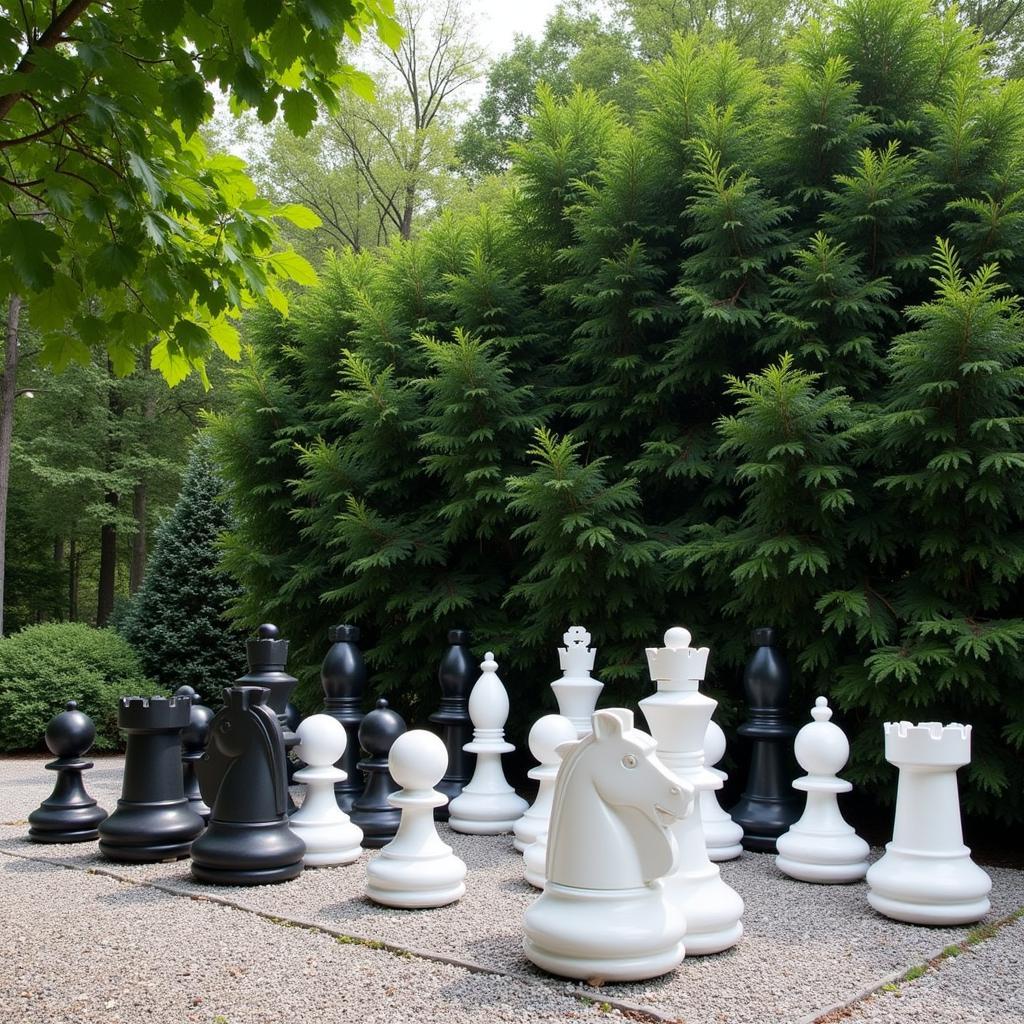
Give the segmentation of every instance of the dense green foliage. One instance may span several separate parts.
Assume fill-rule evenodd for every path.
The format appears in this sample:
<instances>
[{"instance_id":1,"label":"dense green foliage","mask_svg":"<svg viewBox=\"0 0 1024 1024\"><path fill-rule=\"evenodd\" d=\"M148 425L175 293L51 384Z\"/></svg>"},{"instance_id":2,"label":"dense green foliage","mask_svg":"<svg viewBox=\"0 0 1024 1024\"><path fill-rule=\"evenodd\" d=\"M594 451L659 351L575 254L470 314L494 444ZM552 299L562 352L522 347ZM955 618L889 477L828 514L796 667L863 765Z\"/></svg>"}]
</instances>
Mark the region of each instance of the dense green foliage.
<instances>
[{"instance_id":1,"label":"dense green foliage","mask_svg":"<svg viewBox=\"0 0 1024 1024\"><path fill-rule=\"evenodd\" d=\"M119 628L139 655L145 673L170 691L185 683L196 689L206 702L220 703L222 687L230 684L244 669L244 637L224 617L229 604L238 598L238 587L219 567L219 539L230 524L230 511L219 495L223 485L215 468L208 438L200 435L192 450L176 504L156 531L155 545L142 586L130 602Z\"/></svg>"},{"instance_id":2,"label":"dense green foliage","mask_svg":"<svg viewBox=\"0 0 1024 1024\"><path fill-rule=\"evenodd\" d=\"M277 219L317 223L307 210L275 206L257 194L240 158L208 152L198 129L213 116L216 93L228 96L234 110L254 109L265 124L281 113L293 132L307 133L321 104L334 108L349 89L372 90L371 82L340 59L340 44L374 29L395 46L401 37L389 0L356 0L339 4L297 0L145 0L138 4L21 0L0 4L0 147L4 155L0 186L0 302L14 292L26 299L33 326L43 334L45 359L57 366L88 359L90 347L107 350L118 373L129 372L141 352L173 383L198 366L215 346L236 355L239 335L230 322L256 294L286 306L280 282L315 278L303 257L274 247Z\"/></svg>"},{"instance_id":3,"label":"dense green foliage","mask_svg":"<svg viewBox=\"0 0 1024 1024\"><path fill-rule=\"evenodd\" d=\"M110 630L94 628L80 623L51 623L29 627L0 641L0 752L43 749L45 729L51 718L63 709L67 700L77 700L80 709L92 718L96 726L95 751L116 750L122 741L117 727L117 701L122 695L149 695L163 692L146 678L136 654L122 637Z\"/></svg>"},{"instance_id":4,"label":"dense green foliage","mask_svg":"<svg viewBox=\"0 0 1024 1024\"><path fill-rule=\"evenodd\" d=\"M975 756L963 784L970 809L1020 820L1024 813L1024 618L1024 462L1021 205L1024 188L1024 88L995 77L975 34L920 0L851 0L797 35L791 61L770 78L732 45L681 38L648 73L637 115L628 121L585 91L561 101L542 91L526 142L513 148L516 189L502 208L441 220L419 239L378 254L339 255L286 323L270 311L253 321L251 357L235 377L236 410L215 422L220 455L240 517L226 556L246 589L238 610L248 620L276 620L293 640L298 668L320 659L329 622L359 622L376 684L416 716L434 702L433 662L447 626L469 625L498 656L520 727L551 699L545 684L558 673L554 649L569 622L584 622L595 636L607 701L632 703L650 689L641 651L677 621L713 650L709 682L729 709L753 625L777 625L793 659L798 709L828 693L855 737L851 776L883 791L895 775L882 761L881 719L904 718L972 721Z\"/></svg>"}]
</instances>

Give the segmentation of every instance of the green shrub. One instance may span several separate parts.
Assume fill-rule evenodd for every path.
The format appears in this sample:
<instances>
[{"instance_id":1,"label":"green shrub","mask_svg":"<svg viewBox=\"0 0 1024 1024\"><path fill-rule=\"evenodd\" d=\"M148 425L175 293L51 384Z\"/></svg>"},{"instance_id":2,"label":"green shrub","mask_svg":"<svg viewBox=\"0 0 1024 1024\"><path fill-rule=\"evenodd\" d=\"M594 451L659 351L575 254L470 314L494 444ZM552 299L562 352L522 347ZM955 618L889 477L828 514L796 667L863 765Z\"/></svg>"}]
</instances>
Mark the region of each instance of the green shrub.
<instances>
[{"instance_id":1,"label":"green shrub","mask_svg":"<svg viewBox=\"0 0 1024 1024\"><path fill-rule=\"evenodd\" d=\"M191 453L176 504L157 529L155 546L149 559L143 584L125 609L118 628L138 653L145 673L171 691L184 684L192 685L207 703L220 704L223 689L245 670L245 636L224 617L230 602L238 597L239 586L219 568L219 540L230 522L229 508L220 497L222 483L214 465L208 436L200 435Z\"/></svg>"},{"instance_id":2,"label":"green shrub","mask_svg":"<svg viewBox=\"0 0 1024 1024\"><path fill-rule=\"evenodd\" d=\"M513 153L514 188L504 208L437 220L420 238L378 254L339 254L286 321L266 310L248 323L253 356L235 377L236 405L214 427L240 524L227 541L228 563L245 587L238 610L251 621L275 620L293 642L292 668L312 700L329 622L358 622L374 683L415 720L437 702L435 668L447 626L474 628L478 652L494 649L512 698L511 736L517 743L551 697L556 646L569 623L586 624L598 645L605 704L632 704L651 689L642 651L678 622L713 649L708 681L730 725L752 626L775 625L794 663L794 714L803 721L817 693L829 695L854 739L850 776L874 793L891 793L896 774L882 759L882 720L904 718L973 722L975 757L961 784L970 811L1024 819L1024 418L1023 246L1019 244L1024 175L1024 83L999 79L974 33L924 0L846 0L796 37L788 66L765 75L733 47L677 38L665 59L649 68L641 112L628 124L592 95L539 96L529 136Z\"/></svg>"},{"instance_id":3,"label":"green shrub","mask_svg":"<svg viewBox=\"0 0 1024 1024\"><path fill-rule=\"evenodd\" d=\"M137 655L123 638L111 630L94 628L81 623L51 623L33 626L0 640L0 750L7 752L44 749L44 732L50 719L72 698L94 721L96 728L95 751L116 750L122 742L117 726L117 703L120 696L162 693L144 675Z\"/></svg>"}]
</instances>

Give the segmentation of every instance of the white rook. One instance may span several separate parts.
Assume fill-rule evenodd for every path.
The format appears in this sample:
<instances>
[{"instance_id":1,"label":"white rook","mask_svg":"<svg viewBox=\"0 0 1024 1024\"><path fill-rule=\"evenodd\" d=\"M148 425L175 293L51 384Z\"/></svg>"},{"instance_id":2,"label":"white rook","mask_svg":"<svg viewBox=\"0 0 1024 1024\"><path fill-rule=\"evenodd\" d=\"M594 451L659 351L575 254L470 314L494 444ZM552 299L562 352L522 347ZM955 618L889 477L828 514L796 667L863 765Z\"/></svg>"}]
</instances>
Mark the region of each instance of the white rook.
<instances>
[{"instance_id":1,"label":"white rook","mask_svg":"<svg viewBox=\"0 0 1024 1024\"><path fill-rule=\"evenodd\" d=\"M957 925L977 921L989 911L990 877L974 863L963 841L956 771L971 761L971 725L901 722L884 724L886 759L900 770L893 837L884 854L867 872L868 901L875 910L894 919L925 925Z\"/></svg>"}]
</instances>

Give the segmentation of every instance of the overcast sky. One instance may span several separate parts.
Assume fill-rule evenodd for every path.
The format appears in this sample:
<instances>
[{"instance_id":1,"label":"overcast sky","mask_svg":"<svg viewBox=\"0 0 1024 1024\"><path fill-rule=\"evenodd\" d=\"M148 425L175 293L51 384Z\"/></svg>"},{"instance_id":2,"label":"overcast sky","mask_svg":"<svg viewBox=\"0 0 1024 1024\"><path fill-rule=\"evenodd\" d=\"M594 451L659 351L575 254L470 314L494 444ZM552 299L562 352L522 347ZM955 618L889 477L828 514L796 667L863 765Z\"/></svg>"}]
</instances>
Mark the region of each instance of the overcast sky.
<instances>
[{"instance_id":1,"label":"overcast sky","mask_svg":"<svg viewBox=\"0 0 1024 1024\"><path fill-rule=\"evenodd\" d=\"M492 58L510 50L515 33L531 35L538 39L542 34L545 22L558 5L558 0L476 0L477 37L487 48Z\"/></svg>"}]
</instances>

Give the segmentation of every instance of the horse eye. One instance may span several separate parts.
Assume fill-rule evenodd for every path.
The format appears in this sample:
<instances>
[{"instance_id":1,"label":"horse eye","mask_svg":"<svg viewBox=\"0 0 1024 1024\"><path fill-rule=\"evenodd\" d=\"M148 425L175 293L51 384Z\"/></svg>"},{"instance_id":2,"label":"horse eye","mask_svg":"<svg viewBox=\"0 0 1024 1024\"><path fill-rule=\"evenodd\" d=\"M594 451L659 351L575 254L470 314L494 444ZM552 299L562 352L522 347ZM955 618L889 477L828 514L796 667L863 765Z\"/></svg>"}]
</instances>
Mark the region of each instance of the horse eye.
<instances>
[{"instance_id":1,"label":"horse eye","mask_svg":"<svg viewBox=\"0 0 1024 1024\"><path fill-rule=\"evenodd\" d=\"M622 764L625 768L630 769L635 768L638 762L636 756L632 754L626 754L622 759Z\"/></svg>"}]
</instances>

